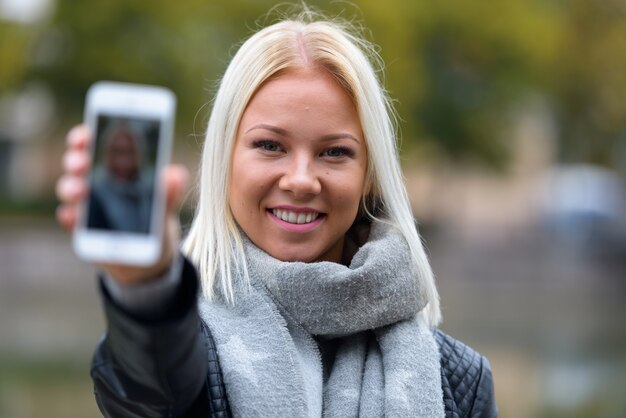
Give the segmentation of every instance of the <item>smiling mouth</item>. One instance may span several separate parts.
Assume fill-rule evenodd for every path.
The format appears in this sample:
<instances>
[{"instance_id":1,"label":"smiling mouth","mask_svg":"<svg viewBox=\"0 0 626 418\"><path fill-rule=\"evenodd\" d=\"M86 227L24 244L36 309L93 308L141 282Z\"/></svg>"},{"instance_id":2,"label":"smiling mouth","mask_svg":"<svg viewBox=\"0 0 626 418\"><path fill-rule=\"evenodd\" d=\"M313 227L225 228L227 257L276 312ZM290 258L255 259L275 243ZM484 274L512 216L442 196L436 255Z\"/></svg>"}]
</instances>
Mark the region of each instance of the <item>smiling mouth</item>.
<instances>
[{"instance_id":1,"label":"smiling mouth","mask_svg":"<svg viewBox=\"0 0 626 418\"><path fill-rule=\"evenodd\" d=\"M271 209L272 214L276 217L288 223L295 224L305 224L313 222L321 216L323 216L323 214L319 212L300 212L300 213L288 210L282 209Z\"/></svg>"}]
</instances>

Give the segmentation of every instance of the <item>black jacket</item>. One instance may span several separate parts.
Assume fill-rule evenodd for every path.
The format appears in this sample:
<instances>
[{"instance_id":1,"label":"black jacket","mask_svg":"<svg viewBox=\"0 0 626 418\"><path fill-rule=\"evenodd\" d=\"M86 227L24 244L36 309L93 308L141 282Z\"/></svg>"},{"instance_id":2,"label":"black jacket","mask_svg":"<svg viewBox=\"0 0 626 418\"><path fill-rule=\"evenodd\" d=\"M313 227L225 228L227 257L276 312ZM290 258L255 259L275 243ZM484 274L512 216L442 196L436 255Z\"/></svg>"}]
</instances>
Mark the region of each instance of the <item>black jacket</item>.
<instances>
[{"instance_id":1,"label":"black jacket","mask_svg":"<svg viewBox=\"0 0 626 418\"><path fill-rule=\"evenodd\" d=\"M144 318L133 315L114 303L103 286L105 314L108 324L108 332L98 346L93 360L91 372L95 387L95 396L101 412L108 417L230 417L230 411L216 349L210 331L198 316L196 305L197 281L195 269L185 261L182 283L177 293L157 317ZM438 330L433 330L441 355L441 368L444 403L447 418L474 417L497 417L497 410L494 397L492 376L488 360L467 346Z\"/></svg>"}]
</instances>

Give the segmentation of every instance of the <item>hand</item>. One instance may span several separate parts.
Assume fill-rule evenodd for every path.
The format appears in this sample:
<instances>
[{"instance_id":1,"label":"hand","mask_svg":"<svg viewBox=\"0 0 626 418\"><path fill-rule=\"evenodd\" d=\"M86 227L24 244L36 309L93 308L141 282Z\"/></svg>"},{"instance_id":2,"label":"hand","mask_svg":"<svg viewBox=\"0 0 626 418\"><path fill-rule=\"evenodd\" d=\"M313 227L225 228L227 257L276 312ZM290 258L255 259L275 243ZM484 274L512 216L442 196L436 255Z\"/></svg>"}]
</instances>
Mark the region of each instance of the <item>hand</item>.
<instances>
[{"instance_id":1,"label":"hand","mask_svg":"<svg viewBox=\"0 0 626 418\"><path fill-rule=\"evenodd\" d=\"M109 275L122 284L130 284L149 281L160 276L168 269L171 264L180 239L180 225L178 219L178 212L186 190L189 176L188 171L181 165L169 165L163 171L161 180L166 194L166 215L164 233L163 251L159 260L154 265L146 267L129 266L116 264L99 264L98 267L106 271ZM87 175L91 166L91 159L89 151L91 136L86 126L80 125L72 129L67 136L67 149L63 157L63 165L64 173L56 183L56 194L61 203L58 207L56 213L57 222L67 231L71 232L76 224L80 207L88 194L88 188Z\"/></svg>"}]
</instances>

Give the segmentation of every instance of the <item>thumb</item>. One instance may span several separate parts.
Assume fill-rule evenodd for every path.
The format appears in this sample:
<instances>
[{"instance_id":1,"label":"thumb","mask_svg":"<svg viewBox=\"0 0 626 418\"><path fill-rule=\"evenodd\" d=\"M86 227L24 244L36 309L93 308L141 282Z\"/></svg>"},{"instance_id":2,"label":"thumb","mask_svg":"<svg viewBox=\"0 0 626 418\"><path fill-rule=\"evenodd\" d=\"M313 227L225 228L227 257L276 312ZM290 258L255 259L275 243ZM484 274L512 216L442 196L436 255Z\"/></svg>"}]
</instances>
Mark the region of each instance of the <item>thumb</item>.
<instances>
[{"instance_id":1,"label":"thumb","mask_svg":"<svg viewBox=\"0 0 626 418\"><path fill-rule=\"evenodd\" d=\"M189 180L189 172L183 165L168 165L163 172L163 179L166 196L166 209L168 217L172 215L177 216L188 186Z\"/></svg>"}]
</instances>

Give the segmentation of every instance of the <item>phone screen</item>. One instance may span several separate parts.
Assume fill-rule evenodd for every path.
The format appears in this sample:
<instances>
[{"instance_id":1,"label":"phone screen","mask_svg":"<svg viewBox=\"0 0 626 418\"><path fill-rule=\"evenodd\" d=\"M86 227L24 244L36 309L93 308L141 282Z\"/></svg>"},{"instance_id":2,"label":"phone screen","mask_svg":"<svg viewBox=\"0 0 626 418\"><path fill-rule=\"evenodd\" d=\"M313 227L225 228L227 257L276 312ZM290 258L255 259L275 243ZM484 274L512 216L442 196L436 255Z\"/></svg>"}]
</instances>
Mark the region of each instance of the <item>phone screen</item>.
<instances>
[{"instance_id":1,"label":"phone screen","mask_svg":"<svg viewBox=\"0 0 626 418\"><path fill-rule=\"evenodd\" d=\"M141 234L149 234L152 220L155 187L158 144L160 136L160 123L158 119L131 118L99 114L95 131L94 156L92 170L90 176L90 191L87 209L86 225L88 229Z\"/></svg>"}]
</instances>

